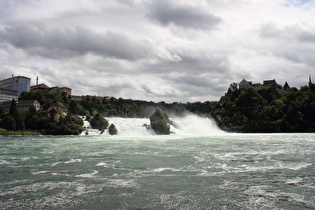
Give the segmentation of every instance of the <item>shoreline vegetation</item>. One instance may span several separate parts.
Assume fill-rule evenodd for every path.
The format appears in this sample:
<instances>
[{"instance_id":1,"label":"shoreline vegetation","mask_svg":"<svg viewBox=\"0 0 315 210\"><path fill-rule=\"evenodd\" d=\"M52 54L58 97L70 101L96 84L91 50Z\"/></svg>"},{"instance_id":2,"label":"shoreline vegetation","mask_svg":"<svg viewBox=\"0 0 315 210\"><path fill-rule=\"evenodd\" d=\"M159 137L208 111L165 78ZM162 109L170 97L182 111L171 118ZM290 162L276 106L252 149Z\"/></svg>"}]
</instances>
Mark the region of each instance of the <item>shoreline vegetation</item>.
<instances>
[{"instance_id":1,"label":"shoreline vegetation","mask_svg":"<svg viewBox=\"0 0 315 210\"><path fill-rule=\"evenodd\" d=\"M0 135L79 135L84 131L83 124L83 120L78 116L85 116L92 126L104 132L109 126L108 121L103 118L110 117L137 118L152 118L157 110L166 116L157 118L161 121L152 126L165 129L161 134L169 134L169 121L168 116L173 116L180 117L190 113L214 119L220 129L229 132L252 133L315 132L315 85L303 86L299 89L295 88L290 88L285 94L278 90L282 88L279 84L276 88L249 88L239 89L237 83L232 83L225 94L217 101L194 102L180 103L152 102L128 99L88 96L78 100L59 92L52 93L46 90L34 92L23 92L19 100L35 99L41 103L41 109L37 110L32 105L26 112L20 112L16 107L16 103L13 99L11 106L10 111L6 112L2 106L0 106ZM58 112L53 114L46 111L57 102L62 104L67 111L63 116ZM111 130L116 125L110 125ZM117 134L114 128L113 133ZM150 124L155 124L152 120Z\"/></svg>"},{"instance_id":2,"label":"shoreline vegetation","mask_svg":"<svg viewBox=\"0 0 315 210\"><path fill-rule=\"evenodd\" d=\"M0 135L5 136L28 136L43 135L39 132L33 131L8 131L4 130L6 131L0 131Z\"/></svg>"}]
</instances>

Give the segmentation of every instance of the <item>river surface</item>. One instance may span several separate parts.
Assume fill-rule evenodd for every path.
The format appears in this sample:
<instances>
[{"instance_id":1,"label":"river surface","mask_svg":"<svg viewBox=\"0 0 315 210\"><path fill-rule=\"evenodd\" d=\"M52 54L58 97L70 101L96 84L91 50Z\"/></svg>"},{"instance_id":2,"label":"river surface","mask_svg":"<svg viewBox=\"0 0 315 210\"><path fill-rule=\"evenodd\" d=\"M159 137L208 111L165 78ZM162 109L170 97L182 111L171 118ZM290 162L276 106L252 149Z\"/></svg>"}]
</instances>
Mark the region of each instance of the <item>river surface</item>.
<instances>
[{"instance_id":1,"label":"river surface","mask_svg":"<svg viewBox=\"0 0 315 210\"><path fill-rule=\"evenodd\" d=\"M229 134L219 131L203 132L190 127L189 133L182 130L168 136L158 136L143 132L142 125L146 119L111 119L122 132L116 136L103 135L59 136L0 137L0 209L188 209L315 209L315 134ZM138 126L130 129L132 122L136 122ZM118 126L120 121L123 126Z\"/></svg>"}]
</instances>

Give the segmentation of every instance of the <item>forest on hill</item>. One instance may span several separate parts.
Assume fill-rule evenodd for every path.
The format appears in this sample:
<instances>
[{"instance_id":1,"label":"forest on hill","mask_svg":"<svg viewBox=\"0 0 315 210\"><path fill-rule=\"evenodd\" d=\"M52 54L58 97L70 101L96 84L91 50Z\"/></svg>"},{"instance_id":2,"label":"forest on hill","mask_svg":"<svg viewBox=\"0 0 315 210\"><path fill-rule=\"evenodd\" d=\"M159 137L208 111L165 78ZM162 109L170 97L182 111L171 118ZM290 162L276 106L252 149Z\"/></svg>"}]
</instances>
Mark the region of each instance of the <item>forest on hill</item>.
<instances>
[{"instance_id":1,"label":"forest on hill","mask_svg":"<svg viewBox=\"0 0 315 210\"><path fill-rule=\"evenodd\" d=\"M254 88L238 89L236 83L232 83L224 96L223 95L212 110L212 115L222 129L229 131L250 132L315 132L315 85L303 86L298 90L297 88L291 88L289 92L285 94L280 94L276 88L268 88L256 89Z\"/></svg>"}]
</instances>

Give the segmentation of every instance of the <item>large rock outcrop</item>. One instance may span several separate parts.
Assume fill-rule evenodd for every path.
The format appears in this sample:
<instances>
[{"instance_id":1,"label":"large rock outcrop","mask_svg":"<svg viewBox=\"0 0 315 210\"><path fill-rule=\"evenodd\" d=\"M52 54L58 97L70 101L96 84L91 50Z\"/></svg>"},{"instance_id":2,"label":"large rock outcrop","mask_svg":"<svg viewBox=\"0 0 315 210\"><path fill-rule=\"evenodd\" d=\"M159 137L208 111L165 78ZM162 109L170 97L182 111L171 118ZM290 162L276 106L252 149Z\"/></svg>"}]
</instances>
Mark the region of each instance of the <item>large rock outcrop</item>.
<instances>
[{"instance_id":1,"label":"large rock outcrop","mask_svg":"<svg viewBox=\"0 0 315 210\"><path fill-rule=\"evenodd\" d=\"M98 113L91 119L90 123L91 125L94 129L100 129L98 130L103 131L108 128L109 124L109 122L103 117Z\"/></svg>"},{"instance_id":2,"label":"large rock outcrop","mask_svg":"<svg viewBox=\"0 0 315 210\"><path fill-rule=\"evenodd\" d=\"M108 129L110 135L117 135L118 133L118 131L115 125L113 124L111 124Z\"/></svg>"},{"instance_id":3,"label":"large rock outcrop","mask_svg":"<svg viewBox=\"0 0 315 210\"><path fill-rule=\"evenodd\" d=\"M150 117L150 124L152 129L154 130L156 134L161 135L166 135L170 134L170 126L171 122L167 114L158 109L157 109L155 113Z\"/></svg>"}]
</instances>

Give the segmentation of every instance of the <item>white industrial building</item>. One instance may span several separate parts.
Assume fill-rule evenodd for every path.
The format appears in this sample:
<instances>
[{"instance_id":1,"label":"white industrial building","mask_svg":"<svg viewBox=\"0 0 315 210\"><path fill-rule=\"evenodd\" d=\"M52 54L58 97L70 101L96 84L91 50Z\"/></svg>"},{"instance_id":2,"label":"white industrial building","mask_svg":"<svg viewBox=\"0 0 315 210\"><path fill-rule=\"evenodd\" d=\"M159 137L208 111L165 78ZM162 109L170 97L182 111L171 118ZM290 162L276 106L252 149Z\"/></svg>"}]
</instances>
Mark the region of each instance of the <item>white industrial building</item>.
<instances>
[{"instance_id":1,"label":"white industrial building","mask_svg":"<svg viewBox=\"0 0 315 210\"><path fill-rule=\"evenodd\" d=\"M14 98L14 100L18 100L19 97L18 92L17 90L13 90L5 87L0 87L0 103L6 101L12 101Z\"/></svg>"},{"instance_id":2,"label":"white industrial building","mask_svg":"<svg viewBox=\"0 0 315 210\"><path fill-rule=\"evenodd\" d=\"M0 81L0 87L4 87L9 89L18 91L18 95L19 97L22 93L23 92L29 92L30 90L30 83L31 79L27 77L23 76L12 76L12 77L7 79L1 80Z\"/></svg>"}]
</instances>

